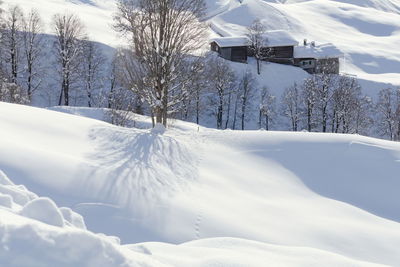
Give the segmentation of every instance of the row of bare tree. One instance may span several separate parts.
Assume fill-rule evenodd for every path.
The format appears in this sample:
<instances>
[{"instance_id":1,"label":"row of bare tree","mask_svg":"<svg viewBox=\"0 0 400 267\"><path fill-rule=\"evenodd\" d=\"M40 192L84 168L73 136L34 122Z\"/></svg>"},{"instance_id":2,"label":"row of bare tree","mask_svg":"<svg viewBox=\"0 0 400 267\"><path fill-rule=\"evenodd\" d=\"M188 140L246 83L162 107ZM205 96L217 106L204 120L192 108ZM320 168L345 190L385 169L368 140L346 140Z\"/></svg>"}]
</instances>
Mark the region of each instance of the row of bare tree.
<instances>
[{"instance_id":1,"label":"row of bare tree","mask_svg":"<svg viewBox=\"0 0 400 267\"><path fill-rule=\"evenodd\" d=\"M400 141L400 88L385 88L380 91L376 102L362 92L362 88L357 79L353 77L344 75L329 74L329 71L318 74L312 75L301 83L295 83L284 90L283 94L274 95L269 88L259 86L256 79L249 70L245 70L241 75L233 71L228 62L212 54L205 58L204 67L192 75L197 77L191 86L190 97L182 101L175 116L180 119L193 121L199 123L200 119L207 120L211 117L215 118L215 126L220 129L240 129L253 128L258 115L258 127L268 130L284 130L317 132L350 133L379 136L394 140ZM247 123L251 123L250 127L246 127ZM210 125L208 121L201 122Z\"/></svg>"},{"instance_id":2,"label":"row of bare tree","mask_svg":"<svg viewBox=\"0 0 400 267\"><path fill-rule=\"evenodd\" d=\"M355 78L324 73L313 75L300 84L294 84L285 90L279 98L267 87L260 87L250 71L246 70L241 74L232 70L228 62L214 54L203 55L198 52L205 42L207 27L201 19L205 11L204 1L197 0L118 0L118 11L115 16L115 29L128 39L129 46L117 50L112 61L108 62L99 45L89 40L83 24L74 14L55 14L51 24L54 33L54 37L43 35L43 23L38 13L33 10L25 15L17 5L2 13L1 58L1 74L0 100L27 104L38 90L44 90L43 82L48 80L51 72L58 88L58 105L75 105L73 94L85 98L87 106L107 107L114 112L112 118L114 123L124 125L127 120L119 110L131 111L152 116L154 123L167 124L167 118L176 118L211 125L210 118L214 118L215 126L220 129L247 129L248 123L258 121L258 128L282 130L289 129L295 131L303 130L324 132L374 134L377 128L380 135L395 140L400 140L400 92L394 89L385 89L380 92L378 102L374 103L368 96L363 95L361 87ZM260 40L265 29L256 21L251 28L255 44ZM255 45L253 53L260 62L264 53ZM45 61L50 61L51 71L44 67Z\"/></svg>"},{"instance_id":3,"label":"row of bare tree","mask_svg":"<svg viewBox=\"0 0 400 267\"><path fill-rule=\"evenodd\" d=\"M84 26L77 16L70 14L54 14L51 26L55 36L50 36L43 33L44 24L38 12L33 10L26 14L16 5L2 12L2 21L0 50L1 54L1 76L4 88L14 87L14 102L27 103L31 101L34 94L39 89L49 85L48 81L52 80L53 84L59 85L58 105L70 105L71 91L78 88L86 92L88 106L92 106L92 92L100 88L105 65L105 58L98 45L88 39ZM4 97L10 98L10 93L2 90Z\"/></svg>"}]
</instances>

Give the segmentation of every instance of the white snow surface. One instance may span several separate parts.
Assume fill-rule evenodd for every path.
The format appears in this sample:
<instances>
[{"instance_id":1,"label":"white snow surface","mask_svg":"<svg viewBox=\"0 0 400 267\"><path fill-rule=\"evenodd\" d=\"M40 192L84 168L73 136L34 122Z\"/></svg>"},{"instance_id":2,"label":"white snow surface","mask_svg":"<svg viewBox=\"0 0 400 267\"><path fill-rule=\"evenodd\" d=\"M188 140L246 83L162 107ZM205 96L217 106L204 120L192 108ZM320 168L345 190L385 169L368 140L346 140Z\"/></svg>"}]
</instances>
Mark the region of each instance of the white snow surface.
<instances>
[{"instance_id":1,"label":"white snow surface","mask_svg":"<svg viewBox=\"0 0 400 267\"><path fill-rule=\"evenodd\" d=\"M214 38L210 40L213 41L217 43L219 47L235 47L246 46L250 45L250 41L248 37L244 36L239 36L235 37L224 37Z\"/></svg>"},{"instance_id":2,"label":"white snow surface","mask_svg":"<svg viewBox=\"0 0 400 267\"><path fill-rule=\"evenodd\" d=\"M220 131L199 127L193 124L176 121L162 134L153 132L149 129L124 129L93 119L43 109L0 103L0 167L8 176L0 174L0 265L11 266L127 266L311 266L399 266L400 224L398 191L400 164L400 144L356 135L251 131ZM102 118L104 111L64 107L59 110ZM134 116L140 126L150 125L147 117ZM142 242L134 245L120 245L119 240L124 244ZM81 214L84 220L72 210Z\"/></svg>"},{"instance_id":3,"label":"white snow surface","mask_svg":"<svg viewBox=\"0 0 400 267\"><path fill-rule=\"evenodd\" d=\"M316 46L309 44L295 47L294 52L294 57L297 58L311 58L320 59L334 57L340 58L340 57L344 55L332 44L328 43L329 44L323 44Z\"/></svg>"},{"instance_id":4,"label":"white snow surface","mask_svg":"<svg viewBox=\"0 0 400 267\"><path fill-rule=\"evenodd\" d=\"M275 30L273 31L268 31L264 34L266 39L268 40L267 46L270 47L289 46L296 46L300 43L290 35L287 31L281 30Z\"/></svg>"}]
</instances>

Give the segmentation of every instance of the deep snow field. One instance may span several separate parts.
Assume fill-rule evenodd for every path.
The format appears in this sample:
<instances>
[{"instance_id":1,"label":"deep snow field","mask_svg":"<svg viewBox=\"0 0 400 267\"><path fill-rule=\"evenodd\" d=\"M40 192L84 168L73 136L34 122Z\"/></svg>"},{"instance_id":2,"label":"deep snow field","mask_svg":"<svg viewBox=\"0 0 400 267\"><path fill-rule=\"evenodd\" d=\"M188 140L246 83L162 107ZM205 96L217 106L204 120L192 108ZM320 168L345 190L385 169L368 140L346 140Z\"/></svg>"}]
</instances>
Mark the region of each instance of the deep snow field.
<instances>
[{"instance_id":1,"label":"deep snow field","mask_svg":"<svg viewBox=\"0 0 400 267\"><path fill-rule=\"evenodd\" d=\"M0 103L0 169L5 173L0 176L0 266L380 266L400 266L400 221L398 196L400 163L400 144L356 135L251 131L222 131L204 128L189 123L174 121L166 132L148 129L149 119L137 115L133 117L139 128L120 128L92 118L103 119L105 112L101 109L56 107L57 111Z\"/></svg>"}]
</instances>

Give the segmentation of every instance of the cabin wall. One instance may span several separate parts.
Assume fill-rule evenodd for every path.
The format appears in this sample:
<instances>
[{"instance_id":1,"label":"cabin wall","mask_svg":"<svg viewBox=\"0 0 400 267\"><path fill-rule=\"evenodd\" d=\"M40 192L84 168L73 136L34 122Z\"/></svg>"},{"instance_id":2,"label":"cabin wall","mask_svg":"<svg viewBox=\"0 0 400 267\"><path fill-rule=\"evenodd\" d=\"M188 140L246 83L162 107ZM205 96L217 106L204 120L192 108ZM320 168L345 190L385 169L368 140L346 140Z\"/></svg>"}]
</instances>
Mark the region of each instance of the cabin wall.
<instances>
[{"instance_id":1,"label":"cabin wall","mask_svg":"<svg viewBox=\"0 0 400 267\"><path fill-rule=\"evenodd\" d=\"M247 47L233 47L231 50L231 57L232 61L241 62L247 62Z\"/></svg>"},{"instance_id":2,"label":"cabin wall","mask_svg":"<svg viewBox=\"0 0 400 267\"><path fill-rule=\"evenodd\" d=\"M222 48L219 48L219 53L222 58L232 61L239 62L247 62L247 47L226 47Z\"/></svg>"},{"instance_id":3,"label":"cabin wall","mask_svg":"<svg viewBox=\"0 0 400 267\"><path fill-rule=\"evenodd\" d=\"M283 58L292 59L294 56L294 46L283 46L281 47L271 47L269 53L270 57L273 58Z\"/></svg>"},{"instance_id":4,"label":"cabin wall","mask_svg":"<svg viewBox=\"0 0 400 267\"><path fill-rule=\"evenodd\" d=\"M231 48L220 48L219 51L220 56L225 59L230 60L232 60L231 55Z\"/></svg>"},{"instance_id":5,"label":"cabin wall","mask_svg":"<svg viewBox=\"0 0 400 267\"><path fill-rule=\"evenodd\" d=\"M270 58L266 59L266 61L280 64L289 65L294 65L293 59L289 58Z\"/></svg>"},{"instance_id":6,"label":"cabin wall","mask_svg":"<svg viewBox=\"0 0 400 267\"><path fill-rule=\"evenodd\" d=\"M268 47L262 48L263 59L264 58L276 58L293 59L294 55L294 46L283 46L281 47ZM251 49L249 46L248 52L248 56L254 56L254 49Z\"/></svg>"}]
</instances>

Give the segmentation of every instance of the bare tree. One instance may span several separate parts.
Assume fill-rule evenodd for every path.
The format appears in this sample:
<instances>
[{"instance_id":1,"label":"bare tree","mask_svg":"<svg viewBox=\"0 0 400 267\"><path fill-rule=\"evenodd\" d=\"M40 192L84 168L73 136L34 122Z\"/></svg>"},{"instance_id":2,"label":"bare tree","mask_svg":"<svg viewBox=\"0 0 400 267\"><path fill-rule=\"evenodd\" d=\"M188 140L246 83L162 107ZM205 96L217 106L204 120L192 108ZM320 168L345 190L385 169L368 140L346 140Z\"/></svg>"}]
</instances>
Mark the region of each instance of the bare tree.
<instances>
[{"instance_id":1,"label":"bare tree","mask_svg":"<svg viewBox=\"0 0 400 267\"><path fill-rule=\"evenodd\" d=\"M395 140L400 141L400 88L395 89L396 93L395 92L396 96L395 101L396 101L395 106Z\"/></svg>"},{"instance_id":2,"label":"bare tree","mask_svg":"<svg viewBox=\"0 0 400 267\"><path fill-rule=\"evenodd\" d=\"M315 125L315 110L318 103L318 96L317 98L318 93L317 88L318 90L317 84L316 86L315 76L306 79L303 84L301 88L302 88L302 92L301 94L302 98L302 102L304 110L304 115L306 116L306 120L307 130L310 132L314 129Z\"/></svg>"},{"instance_id":3,"label":"bare tree","mask_svg":"<svg viewBox=\"0 0 400 267\"><path fill-rule=\"evenodd\" d=\"M5 20L5 29L2 36L3 40L3 44L5 55L5 61L10 65L5 69L9 69L9 79L11 83L18 84L18 76L20 69L20 54L22 41L21 34L22 30L23 14L21 8L17 5L10 7L7 13Z\"/></svg>"},{"instance_id":4,"label":"bare tree","mask_svg":"<svg viewBox=\"0 0 400 267\"><path fill-rule=\"evenodd\" d=\"M138 95L132 90L128 89L131 85L131 81L129 77L129 72L126 70L130 70L129 65L129 51L123 50L122 48L118 48L114 55L110 65L110 69L106 72L108 75L109 88L104 92L103 92L105 104L108 108L106 114L110 123L120 126L134 126L129 123L135 122L133 120L133 112L137 111L138 102L140 102Z\"/></svg>"},{"instance_id":5,"label":"bare tree","mask_svg":"<svg viewBox=\"0 0 400 267\"><path fill-rule=\"evenodd\" d=\"M118 48L114 54L110 64L108 73L109 75L107 79L109 83L109 89L104 93L103 94L107 96L104 99L108 108L111 108L112 96L113 93L115 89L119 86L120 86L121 80L119 76L120 72L121 74L123 72L119 69L122 68L122 63L120 62L121 54L123 54L122 49Z\"/></svg>"},{"instance_id":6,"label":"bare tree","mask_svg":"<svg viewBox=\"0 0 400 267\"><path fill-rule=\"evenodd\" d=\"M357 112L362 112L358 109L362 107L361 103L362 99L361 92L361 87L358 83L356 79L346 76L339 76L337 80L337 85L333 92L332 99L332 132L339 133L337 132L347 133L351 133L355 132Z\"/></svg>"},{"instance_id":7,"label":"bare tree","mask_svg":"<svg viewBox=\"0 0 400 267\"><path fill-rule=\"evenodd\" d=\"M62 100L64 97L64 105L68 106L70 102L70 90L75 83L79 82L79 61L82 50L82 42L86 37L83 24L77 16L72 14L56 14L53 18L53 22L56 38L55 46L57 61L59 65L59 73L61 77L61 90L59 98L59 105L62 105Z\"/></svg>"},{"instance_id":8,"label":"bare tree","mask_svg":"<svg viewBox=\"0 0 400 267\"><path fill-rule=\"evenodd\" d=\"M317 94L318 100L317 109L320 117L320 121L321 127L322 132L327 132L328 123L329 117L329 107L332 98L336 75L331 74L327 73L322 73L314 75L317 87Z\"/></svg>"},{"instance_id":9,"label":"bare tree","mask_svg":"<svg viewBox=\"0 0 400 267\"><path fill-rule=\"evenodd\" d=\"M5 54L6 50L5 45L6 37L5 39L6 31L6 25L5 20L3 16L4 12L4 10L0 7L0 86L1 86L1 83L5 82L7 78L6 72L7 72L5 68L6 68L4 62L6 58ZM0 6L2 5L4 3L2 2L4 1L0 0Z\"/></svg>"},{"instance_id":10,"label":"bare tree","mask_svg":"<svg viewBox=\"0 0 400 267\"><path fill-rule=\"evenodd\" d=\"M44 44L43 37L41 34L43 30L43 26L42 21L39 14L36 10L32 10L23 21L23 31L22 35L23 45L23 53L25 58L26 66L26 80L27 92L29 100L33 99L32 98L32 93L40 86L41 82L41 78L43 70L41 66L42 49Z\"/></svg>"},{"instance_id":11,"label":"bare tree","mask_svg":"<svg viewBox=\"0 0 400 267\"><path fill-rule=\"evenodd\" d=\"M181 71L183 79L180 81L181 85L178 89L179 89L178 94L187 94L180 102L180 106L175 107L174 109L181 112L181 119L188 120L193 116L197 124L199 124L200 117L200 113L204 107L204 99L203 95L205 91L206 84L205 69L205 64L206 58L201 56L197 57L187 58L191 62L185 66Z\"/></svg>"},{"instance_id":12,"label":"bare tree","mask_svg":"<svg viewBox=\"0 0 400 267\"><path fill-rule=\"evenodd\" d=\"M135 60L132 66L135 71L135 89L150 106L155 115L157 123L163 123L166 127L169 108L176 103L170 103L171 99L170 95L176 88L181 86L178 72L182 64L188 64L183 59L189 54L202 46L206 32L206 25L200 20L206 12L204 0L118 0L118 11L115 17L115 29L122 34L129 34L131 44L132 55ZM172 102L177 100L172 98Z\"/></svg>"},{"instance_id":13,"label":"bare tree","mask_svg":"<svg viewBox=\"0 0 400 267\"><path fill-rule=\"evenodd\" d=\"M268 40L266 36L266 33L267 29L260 19L256 19L256 21L255 19L249 28L248 26L247 32L247 36L250 40L251 44L250 45L250 54L254 56L257 62L257 71L260 76L261 73L261 62L259 61L266 59L270 53L270 49L267 48L268 44Z\"/></svg>"},{"instance_id":14,"label":"bare tree","mask_svg":"<svg viewBox=\"0 0 400 267\"><path fill-rule=\"evenodd\" d=\"M374 108L374 104L370 96L363 96L360 100L355 108L354 107L355 111L354 133L359 134L363 134L368 135L371 133L371 129L374 124L373 114Z\"/></svg>"},{"instance_id":15,"label":"bare tree","mask_svg":"<svg viewBox=\"0 0 400 267\"><path fill-rule=\"evenodd\" d=\"M282 96L282 107L283 115L285 116L290 120L291 126L292 131L298 131L301 118L301 102L300 91L298 86L295 82L292 86L287 88L284 92Z\"/></svg>"},{"instance_id":16,"label":"bare tree","mask_svg":"<svg viewBox=\"0 0 400 267\"><path fill-rule=\"evenodd\" d=\"M88 40L83 41L82 64L81 72L88 101L88 107L93 107L93 93L100 90L104 84L103 77L105 73L104 67L106 59L98 44Z\"/></svg>"},{"instance_id":17,"label":"bare tree","mask_svg":"<svg viewBox=\"0 0 400 267\"><path fill-rule=\"evenodd\" d=\"M259 109L259 125L260 129L262 128L262 124L263 118L264 116L265 122L265 130L269 130L271 126L271 125L274 121L276 114L276 97L272 95L268 87L263 87L261 91L261 96Z\"/></svg>"},{"instance_id":18,"label":"bare tree","mask_svg":"<svg viewBox=\"0 0 400 267\"><path fill-rule=\"evenodd\" d=\"M135 107L137 101L136 97L132 91L122 87L116 87L109 95L109 108L106 114L110 123L120 126L124 127L135 126L130 124L133 120L133 111Z\"/></svg>"},{"instance_id":19,"label":"bare tree","mask_svg":"<svg viewBox=\"0 0 400 267\"><path fill-rule=\"evenodd\" d=\"M230 94L235 82L235 76L232 70L226 61L218 57L212 57L208 62L209 69L208 67L207 75L209 82L208 86L209 86L211 92L216 94L216 110L217 128L221 129L223 124L224 110L225 105L226 107L226 97ZM215 94L211 94L212 102Z\"/></svg>"},{"instance_id":20,"label":"bare tree","mask_svg":"<svg viewBox=\"0 0 400 267\"><path fill-rule=\"evenodd\" d=\"M245 128L245 122L246 114L249 110L249 101L252 99L256 84L256 82L253 76L249 70L248 70L243 74L242 78L239 83L238 89L241 105L241 129L244 130Z\"/></svg>"},{"instance_id":21,"label":"bare tree","mask_svg":"<svg viewBox=\"0 0 400 267\"><path fill-rule=\"evenodd\" d=\"M378 114L378 118L380 122L378 126L381 134L390 138L390 140L400 140L400 89L386 88L379 91L379 98L376 107Z\"/></svg>"},{"instance_id":22,"label":"bare tree","mask_svg":"<svg viewBox=\"0 0 400 267\"><path fill-rule=\"evenodd\" d=\"M206 87L205 67L204 63L200 63L199 70L197 73L196 72L193 80L192 78L192 85L194 96L194 105L196 121L196 125L200 123L200 111L204 108L203 105L204 100L202 99L203 97L204 88Z\"/></svg>"}]
</instances>

